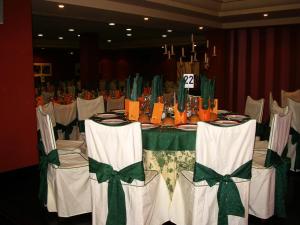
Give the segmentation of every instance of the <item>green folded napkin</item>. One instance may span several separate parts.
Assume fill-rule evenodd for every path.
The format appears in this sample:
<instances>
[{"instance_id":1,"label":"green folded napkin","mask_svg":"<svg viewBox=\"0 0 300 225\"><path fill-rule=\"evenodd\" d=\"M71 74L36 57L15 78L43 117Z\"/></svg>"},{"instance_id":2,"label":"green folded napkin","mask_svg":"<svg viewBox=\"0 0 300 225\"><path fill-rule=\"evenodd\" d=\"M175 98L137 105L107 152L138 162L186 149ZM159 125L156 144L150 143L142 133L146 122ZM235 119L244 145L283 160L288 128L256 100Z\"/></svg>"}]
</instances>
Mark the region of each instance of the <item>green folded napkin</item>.
<instances>
[{"instance_id":1,"label":"green folded napkin","mask_svg":"<svg viewBox=\"0 0 300 225\"><path fill-rule=\"evenodd\" d=\"M129 76L126 80L126 90L125 94L126 98L130 98L130 92L131 94L130 89L130 81L131 77Z\"/></svg>"},{"instance_id":2,"label":"green folded napkin","mask_svg":"<svg viewBox=\"0 0 300 225\"><path fill-rule=\"evenodd\" d=\"M202 75L201 76L201 85L200 85L202 101L202 108L206 110L207 108L208 110L209 104L209 92L210 94L209 88L210 84L209 86L209 80L205 74L204 74Z\"/></svg>"},{"instance_id":3,"label":"green folded napkin","mask_svg":"<svg viewBox=\"0 0 300 225\"><path fill-rule=\"evenodd\" d=\"M138 83L137 85L139 77L138 75L134 78L133 85L131 95L131 100L136 101L137 101L138 97L138 85L137 87Z\"/></svg>"},{"instance_id":4,"label":"green folded napkin","mask_svg":"<svg viewBox=\"0 0 300 225\"><path fill-rule=\"evenodd\" d=\"M181 79L179 83L178 94L177 92L178 98L178 111L180 112L184 112L185 108L186 97L185 80L186 79L182 78Z\"/></svg>"}]
</instances>

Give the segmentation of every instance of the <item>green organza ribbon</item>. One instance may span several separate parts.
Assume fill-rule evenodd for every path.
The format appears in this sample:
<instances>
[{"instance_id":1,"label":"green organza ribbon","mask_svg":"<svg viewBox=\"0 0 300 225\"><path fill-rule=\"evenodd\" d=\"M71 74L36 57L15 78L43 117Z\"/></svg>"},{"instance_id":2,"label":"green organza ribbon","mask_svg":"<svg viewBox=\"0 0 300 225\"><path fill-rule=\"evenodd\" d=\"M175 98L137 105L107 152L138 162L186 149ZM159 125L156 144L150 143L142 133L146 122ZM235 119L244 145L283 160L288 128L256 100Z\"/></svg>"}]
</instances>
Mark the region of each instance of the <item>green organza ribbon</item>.
<instances>
[{"instance_id":1,"label":"green organza ribbon","mask_svg":"<svg viewBox=\"0 0 300 225\"><path fill-rule=\"evenodd\" d=\"M286 217L285 200L286 195L287 191L287 186L288 182L287 177L287 173L290 167L290 159L279 156L278 153L272 150L268 149L267 152L265 163L265 167L269 167L273 165L276 170L275 175L275 214L279 217Z\"/></svg>"},{"instance_id":2,"label":"green organza ribbon","mask_svg":"<svg viewBox=\"0 0 300 225\"><path fill-rule=\"evenodd\" d=\"M300 167L300 135L295 129L291 128L290 133L292 136L292 143L293 145L296 144L296 157L295 161L294 170L298 169L299 171Z\"/></svg>"},{"instance_id":3,"label":"green organza ribbon","mask_svg":"<svg viewBox=\"0 0 300 225\"><path fill-rule=\"evenodd\" d=\"M98 162L93 159L89 158L89 171L96 174L97 179L98 183L100 183L108 181L108 213L106 223L106 225L126 225L126 213L125 196L124 191L122 187L121 180L127 183L131 183L135 179L142 181L146 180L145 179L143 164L141 161L128 166L119 171L115 171L112 166L104 163Z\"/></svg>"},{"instance_id":4,"label":"green organza ribbon","mask_svg":"<svg viewBox=\"0 0 300 225\"><path fill-rule=\"evenodd\" d=\"M57 149L52 150L48 155L45 152L44 146L42 142L41 141L38 143L39 155L39 163L40 175L39 194L39 198L42 204L46 204L47 203L47 199L48 189L47 190L48 185L47 180L48 164L53 164L59 166L60 164L58 153Z\"/></svg>"},{"instance_id":5,"label":"green organza ribbon","mask_svg":"<svg viewBox=\"0 0 300 225\"><path fill-rule=\"evenodd\" d=\"M70 134L71 134L73 130L73 126L76 126L77 124L77 119L76 119L69 124L67 125L66 126L58 123L57 122L55 128L54 126L55 136L56 140L58 137L57 131L61 129L64 134L64 136L65 140L69 140L70 138Z\"/></svg>"},{"instance_id":6,"label":"green organza ribbon","mask_svg":"<svg viewBox=\"0 0 300 225\"><path fill-rule=\"evenodd\" d=\"M205 180L208 184L211 187L218 183L219 183L219 186L217 194L217 199L219 208L218 217L218 225L228 225L228 215L232 215L241 217L245 217L245 210L240 197L238 189L235 183L232 179L232 177L236 177L244 179L251 179L251 174L252 160L251 160L241 166L237 169L231 174L223 175L225 176L219 174L212 169L200 164L196 162L194 170L194 176L193 181L197 182Z\"/></svg>"}]
</instances>

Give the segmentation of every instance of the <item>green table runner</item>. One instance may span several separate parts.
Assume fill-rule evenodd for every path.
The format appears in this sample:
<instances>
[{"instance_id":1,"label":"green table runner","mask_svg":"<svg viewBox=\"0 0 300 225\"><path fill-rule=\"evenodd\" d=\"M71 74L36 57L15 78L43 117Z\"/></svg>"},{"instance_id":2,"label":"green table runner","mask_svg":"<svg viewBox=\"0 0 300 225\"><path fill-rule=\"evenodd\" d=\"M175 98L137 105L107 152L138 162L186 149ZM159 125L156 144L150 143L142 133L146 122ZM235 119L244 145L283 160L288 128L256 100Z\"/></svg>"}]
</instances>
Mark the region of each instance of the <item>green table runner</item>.
<instances>
[{"instance_id":1,"label":"green table runner","mask_svg":"<svg viewBox=\"0 0 300 225\"><path fill-rule=\"evenodd\" d=\"M177 129L171 128L154 128L156 129L143 130L142 132L143 146L144 149L155 151L166 151L170 150L175 151L195 151L196 135L196 131L185 131Z\"/></svg>"}]
</instances>

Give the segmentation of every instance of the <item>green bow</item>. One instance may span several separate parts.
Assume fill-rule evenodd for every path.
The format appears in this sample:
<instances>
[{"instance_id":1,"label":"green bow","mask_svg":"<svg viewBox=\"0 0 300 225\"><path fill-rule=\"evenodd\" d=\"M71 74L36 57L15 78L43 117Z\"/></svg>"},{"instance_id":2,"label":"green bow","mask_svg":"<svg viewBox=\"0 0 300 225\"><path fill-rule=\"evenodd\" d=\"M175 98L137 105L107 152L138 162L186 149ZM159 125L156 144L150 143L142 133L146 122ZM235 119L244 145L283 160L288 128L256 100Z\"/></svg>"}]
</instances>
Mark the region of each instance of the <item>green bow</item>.
<instances>
[{"instance_id":1,"label":"green bow","mask_svg":"<svg viewBox=\"0 0 300 225\"><path fill-rule=\"evenodd\" d=\"M241 166L237 169L230 175L221 175L216 172L212 169L200 164L196 162L194 170L194 174L193 181L197 182L205 180L211 188L213 186L219 182L219 186L217 194L217 199L219 208L218 217L218 225L228 225L228 215L232 215L241 217L245 217L245 210L240 197L238 189L235 183L232 179L232 177L236 177L246 179L251 179L251 174L252 160L251 160Z\"/></svg>"},{"instance_id":2,"label":"green bow","mask_svg":"<svg viewBox=\"0 0 300 225\"><path fill-rule=\"evenodd\" d=\"M96 173L98 184L103 182L108 181L108 213L106 223L106 225L126 225L126 214L125 195L122 187L121 180L127 183L131 183L135 179L142 181L146 180L145 179L143 164L141 161L130 165L126 167L119 171L115 171L112 166L104 163L98 162L93 159L89 158L89 171L92 173Z\"/></svg>"},{"instance_id":3,"label":"green bow","mask_svg":"<svg viewBox=\"0 0 300 225\"><path fill-rule=\"evenodd\" d=\"M70 134L71 134L73 130L73 126L76 126L77 124L77 119L76 119L69 124L67 125L66 126L58 123L55 124L57 125L54 127L55 137L57 140L58 136L57 131L61 129L64 134L64 136L65 140L69 140L70 138Z\"/></svg>"},{"instance_id":4,"label":"green bow","mask_svg":"<svg viewBox=\"0 0 300 225\"><path fill-rule=\"evenodd\" d=\"M297 170L295 169L300 169L300 135L295 129L291 128L290 133L292 136L292 144L296 144L296 156L294 168L295 172Z\"/></svg>"},{"instance_id":5,"label":"green bow","mask_svg":"<svg viewBox=\"0 0 300 225\"><path fill-rule=\"evenodd\" d=\"M38 144L39 154L39 163L40 175L39 194L39 198L42 204L47 204L48 185L47 180L48 164L53 164L59 166L60 164L59 157L57 149L52 150L48 155L45 152L44 146L42 142L40 140Z\"/></svg>"},{"instance_id":6,"label":"green bow","mask_svg":"<svg viewBox=\"0 0 300 225\"><path fill-rule=\"evenodd\" d=\"M287 186L288 182L287 177L287 173L290 167L290 159L286 158L282 158L278 153L268 148L264 167L265 166L266 167L274 166L275 170L276 168L275 177L275 214L279 217L286 217L285 201L285 197L287 192Z\"/></svg>"}]
</instances>

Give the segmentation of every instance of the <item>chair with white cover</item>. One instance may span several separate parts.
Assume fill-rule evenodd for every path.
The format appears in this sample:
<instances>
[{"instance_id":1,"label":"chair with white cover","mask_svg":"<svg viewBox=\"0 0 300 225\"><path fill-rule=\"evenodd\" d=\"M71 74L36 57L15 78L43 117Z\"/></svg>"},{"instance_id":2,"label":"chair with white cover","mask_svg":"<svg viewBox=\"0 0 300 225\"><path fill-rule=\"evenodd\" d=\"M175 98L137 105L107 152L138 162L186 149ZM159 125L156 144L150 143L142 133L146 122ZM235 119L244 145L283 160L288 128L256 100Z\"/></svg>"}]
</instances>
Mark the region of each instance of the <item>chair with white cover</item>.
<instances>
[{"instance_id":1,"label":"chair with white cover","mask_svg":"<svg viewBox=\"0 0 300 225\"><path fill-rule=\"evenodd\" d=\"M120 98L107 98L106 109L107 112L109 112L113 110L120 110L124 109L124 106L125 96L121 96Z\"/></svg>"},{"instance_id":2,"label":"chair with white cover","mask_svg":"<svg viewBox=\"0 0 300 225\"><path fill-rule=\"evenodd\" d=\"M288 146L288 155L291 159L291 170L296 172L300 172L300 102L296 102L291 99L288 99L288 106L290 111L292 112L292 116L290 136Z\"/></svg>"},{"instance_id":3,"label":"chair with white cover","mask_svg":"<svg viewBox=\"0 0 300 225\"><path fill-rule=\"evenodd\" d=\"M264 105L264 99L255 100L249 96L247 96L247 98L245 108L245 113L243 114L250 116L250 118L254 119L258 122L256 123L261 123L262 121Z\"/></svg>"},{"instance_id":4,"label":"chair with white cover","mask_svg":"<svg viewBox=\"0 0 300 225\"><path fill-rule=\"evenodd\" d=\"M156 171L144 171L142 159L143 149L142 145L141 126L139 122L132 123L119 126L109 126L97 123L91 120L85 120L86 141L87 141L89 161L92 198L92 225L103 225L107 224L116 225L160 225L169 220L168 212L170 201L168 190L166 185L161 175Z\"/></svg>"},{"instance_id":5,"label":"chair with white cover","mask_svg":"<svg viewBox=\"0 0 300 225\"><path fill-rule=\"evenodd\" d=\"M274 115L275 114L287 114L288 110L288 106L284 107L280 107L276 100L274 100L268 104L270 104L270 118L269 125L271 126Z\"/></svg>"},{"instance_id":6,"label":"chair with white cover","mask_svg":"<svg viewBox=\"0 0 300 225\"><path fill-rule=\"evenodd\" d=\"M272 121L271 130L268 145L265 149L255 150L253 155L252 178L250 184L249 215L250 214L262 219L267 219L274 215L274 214L279 217L285 217L286 213L285 208L285 197L287 189L287 173L290 167L290 160L285 157L284 149L287 145L291 121L291 112L281 115L275 113Z\"/></svg>"},{"instance_id":7,"label":"chair with white cover","mask_svg":"<svg viewBox=\"0 0 300 225\"><path fill-rule=\"evenodd\" d=\"M59 140L55 141L54 133L50 117L42 111L41 106L37 111L37 117L41 133L41 142L39 142L40 162L40 182L39 197L41 201L47 208L49 212L57 212L59 217L68 217L85 213L91 212L91 200L89 176L88 163L87 157L81 152L84 145L83 141L63 140Z\"/></svg>"},{"instance_id":8,"label":"chair with white cover","mask_svg":"<svg viewBox=\"0 0 300 225\"><path fill-rule=\"evenodd\" d=\"M43 107L41 108L44 113L48 114L51 120L53 128L54 126L55 128L56 124L54 113L54 109L53 104L54 103L50 102L46 104L40 107ZM39 124L37 120L37 130L39 130ZM38 107L35 109L37 110L40 108Z\"/></svg>"},{"instance_id":9,"label":"chair with white cover","mask_svg":"<svg viewBox=\"0 0 300 225\"><path fill-rule=\"evenodd\" d=\"M255 120L251 120L240 125L227 127L216 126L202 122L198 122L197 126L196 149L196 160L194 172L184 171L180 173L176 184L170 209L170 213L171 221L178 225L192 225L201 224L206 225L237 224L239 225L248 223L248 202L251 173L252 158L256 124Z\"/></svg>"},{"instance_id":10,"label":"chair with white cover","mask_svg":"<svg viewBox=\"0 0 300 225\"><path fill-rule=\"evenodd\" d=\"M87 100L77 97L77 108L78 112L79 128L80 133L84 133L84 120L89 118L98 113L105 113L104 102L103 96L98 96L97 98L89 100Z\"/></svg>"},{"instance_id":11,"label":"chair with white cover","mask_svg":"<svg viewBox=\"0 0 300 225\"><path fill-rule=\"evenodd\" d=\"M72 102L72 103L65 105L54 103L54 112L56 124L56 129L58 132L58 139L67 139L76 140L78 135L77 122L76 117L77 119L77 113L76 102Z\"/></svg>"},{"instance_id":12,"label":"chair with white cover","mask_svg":"<svg viewBox=\"0 0 300 225\"><path fill-rule=\"evenodd\" d=\"M300 89L298 89L298 90L290 92L282 90L281 91L281 106L284 107L288 106L288 99L291 99L296 102L300 102Z\"/></svg>"}]
</instances>

